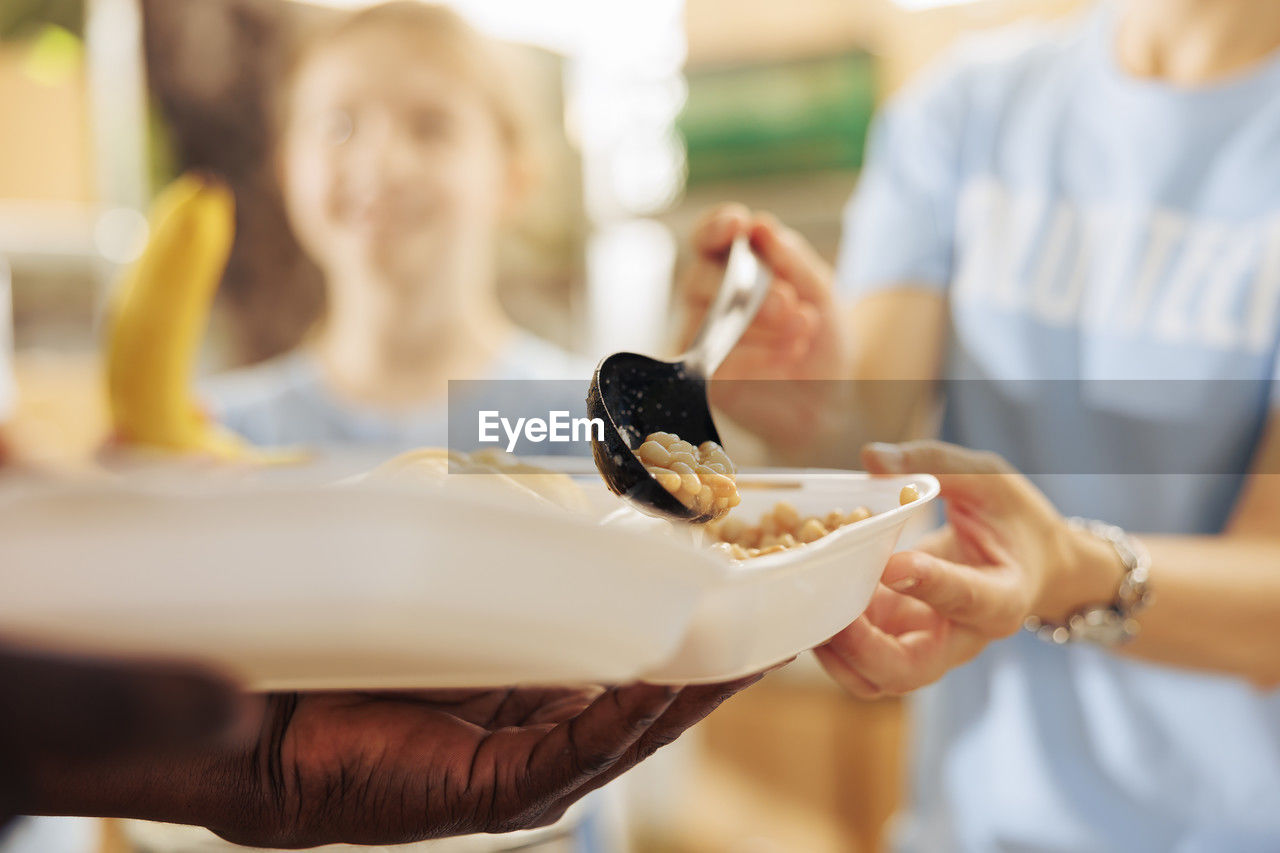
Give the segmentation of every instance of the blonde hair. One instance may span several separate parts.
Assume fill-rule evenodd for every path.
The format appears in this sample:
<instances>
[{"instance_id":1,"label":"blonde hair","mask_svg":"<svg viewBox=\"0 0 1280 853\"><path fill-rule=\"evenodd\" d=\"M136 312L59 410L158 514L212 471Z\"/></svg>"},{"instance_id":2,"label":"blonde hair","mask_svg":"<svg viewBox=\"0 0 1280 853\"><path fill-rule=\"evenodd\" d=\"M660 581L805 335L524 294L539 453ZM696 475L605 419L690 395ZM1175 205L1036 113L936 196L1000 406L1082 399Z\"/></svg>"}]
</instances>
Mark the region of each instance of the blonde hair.
<instances>
[{"instance_id":1,"label":"blonde hair","mask_svg":"<svg viewBox=\"0 0 1280 853\"><path fill-rule=\"evenodd\" d=\"M294 51L283 76L277 113L278 130L283 130L289 119L290 104L296 79L311 58L322 51L356 36L379 31L405 39L417 39L424 45L423 58L458 73L473 86L489 106L508 154L522 160L529 156L529 122L524 112L523 101L517 94L517 78L498 45L478 32L454 11L441 5L413 0L394 0L345 15L302 40Z\"/></svg>"}]
</instances>

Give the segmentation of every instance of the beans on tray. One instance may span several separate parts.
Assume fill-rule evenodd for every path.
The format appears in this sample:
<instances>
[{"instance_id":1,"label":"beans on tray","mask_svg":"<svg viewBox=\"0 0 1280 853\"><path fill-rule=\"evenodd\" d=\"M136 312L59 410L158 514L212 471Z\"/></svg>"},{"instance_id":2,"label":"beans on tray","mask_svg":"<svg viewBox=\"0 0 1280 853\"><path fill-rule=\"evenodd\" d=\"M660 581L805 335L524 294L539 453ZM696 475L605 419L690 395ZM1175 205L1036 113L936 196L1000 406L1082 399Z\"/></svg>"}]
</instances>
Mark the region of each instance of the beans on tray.
<instances>
[{"instance_id":1,"label":"beans on tray","mask_svg":"<svg viewBox=\"0 0 1280 853\"><path fill-rule=\"evenodd\" d=\"M713 541L712 547L737 560L742 560L774 553L816 541L842 526L859 522L871 517L873 512L863 505L847 513L835 508L822 516L802 517L795 506L783 500L762 515L759 522L753 525L738 517L732 516L707 524L707 532ZM918 500L920 494L914 485L905 485L899 493L900 506Z\"/></svg>"},{"instance_id":2,"label":"beans on tray","mask_svg":"<svg viewBox=\"0 0 1280 853\"><path fill-rule=\"evenodd\" d=\"M696 447L671 433L656 432L649 435L636 451L636 455L654 479L682 503L700 513L719 518L739 504L740 498L735 480L736 470L721 446L709 440Z\"/></svg>"}]
</instances>

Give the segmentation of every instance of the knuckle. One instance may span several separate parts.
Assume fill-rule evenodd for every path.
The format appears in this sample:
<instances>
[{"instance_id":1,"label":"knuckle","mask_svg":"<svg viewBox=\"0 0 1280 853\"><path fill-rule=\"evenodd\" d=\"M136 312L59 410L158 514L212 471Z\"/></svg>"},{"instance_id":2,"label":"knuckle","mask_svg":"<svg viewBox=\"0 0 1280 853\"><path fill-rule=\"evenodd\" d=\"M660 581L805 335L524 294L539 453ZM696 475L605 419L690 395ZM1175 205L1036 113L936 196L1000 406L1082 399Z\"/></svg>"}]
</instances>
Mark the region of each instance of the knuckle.
<instances>
[{"instance_id":1,"label":"knuckle","mask_svg":"<svg viewBox=\"0 0 1280 853\"><path fill-rule=\"evenodd\" d=\"M900 696L910 691L911 687L910 682L906 675L901 673L888 674L877 680L876 685L879 689L880 693L887 696Z\"/></svg>"},{"instance_id":2,"label":"knuckle","mask_svg":"<svg viewBox=\"0 0 1280 853\"><path fill-rule=\"evenodd\" d=\"M773 212L761 209L757 211L754 217L756 223L763 225L773 230L777 231L781 231L781 222Z\"/></svg>"},{"instance_id":3,"label":"knuckle","mask_svg":"<svg viewBox=\"0 0 1280 853\"><path fill-rule=\"evenodd\" d=\"M940 471L946 460L946 451L941 443L930 440L907 443L904 449L916 467L931 471Z\"/></svg>"},{"instance_id":4,"label":"knuckle","mask_svg":"<svg viewBox=\"0 0 1280 853\"><path fill-rule=\"evenodd\" d=\"M581 776L592 777L603 772L616 763L620 756L620 752L609 752L598 750L592 750L584 753L580 751L576 752L574 758L574 768Z\"/></svg>"},{"instance_id":5,"label":"knuckle","mask_svg":"<svg viewBox=\"0 0 1280 853\"><path fill-rule=\"evenodd\" d=\"M731 203L726 202L705 208L698 217L695 227L695 233L700 233L710 227L723 215Z\"/></svg>"},{"instance_id":6,"label":"knuckle","mask_svg":"<svg viewBox=\"0 0 1280 853\"><path fill-rule=\"evenodd\" d=\"M718 227L726 220L733 218L744 218L750 215L749 209L744 205L738 202L725 202L706 209L701 216L695 228L695 233L701 237L709 231Z\"/></svg>"},{"instance_id":7,"label":"knuckle","mask_svg":"<svg viewBox=\"0 0 1280 853\"><path fill-rule=\"evenodd\" d=\"M870 701L882 699L892 695L882 683L874 682L864 677L860 677L862 683L855 684L849 686L850 691L864 699Z\"/></svg>"},{"instance_id":8,"label":"knuckle","mask_svg":"<svg viewBox=\"0 0 1280 853\"><path fill-rule=\"evenodd\" d=\"M968 614L972 613L977 604L977 594L973 587L967 584L961 584L948 591L946 597L948 603L957 613Z\"/></svg>"},{"instance_id":9,"label":"knuckle","mask_svg":"<svg viewBox=\"0 0 1280 853\"><path fill-rule=\"evenodd\" d=\"M659 732L651 735L643 740L638 749L638 761L643 761L659 750L675 742L679 737L679 732Z\"/></svg>"},{"instance_id":10,"label":"knuckle","mask_svg":"<svg viewBox=\"0 0 1280 853\"><path fill-rule=\"evenodd\" d=\"M854 698L865 701L872 701L882 698L886 695L882 686L872 681L847 664L841 662L838 669L831 672L832 676L843 689Z\"/></svg>"},{"instance_id":11,"label":"knuckle","mask_svg":"<svg viewBox=\"0 0 1280 853\"><path fill-rule=\"evenodd\" d=\"M996 453L989 451L975 451L973 455L973 465L980 473L1006 473L1011 469L1003 457Z\"/></svg>"}]
</instances>

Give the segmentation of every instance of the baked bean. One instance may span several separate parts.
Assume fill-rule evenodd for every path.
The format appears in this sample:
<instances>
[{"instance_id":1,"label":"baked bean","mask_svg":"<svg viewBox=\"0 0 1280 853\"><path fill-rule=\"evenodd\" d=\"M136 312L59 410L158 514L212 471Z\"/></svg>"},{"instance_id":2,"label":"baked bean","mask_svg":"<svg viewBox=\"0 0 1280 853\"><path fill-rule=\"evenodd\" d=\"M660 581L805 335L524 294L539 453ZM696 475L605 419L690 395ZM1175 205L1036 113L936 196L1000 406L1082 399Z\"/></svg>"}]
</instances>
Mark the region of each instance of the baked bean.
<instances>
[{"instance_id":1,"label":"baked bean","mask_svg":"<svg viewBox=\"0 0 1280 853\"><path fill-rule=\"evenodd\" d=\"M729 543L740 543L747 531L749 526L746 522L739 518L732 517L728 517L719 525L717 531L721 541Z\"/></svg>"},{"instance_id":2,"label":"baked bean","mask_svg":"<svg viewBox=\"0 0 1280 853\"><path fill-rule=\"evenodd\" d=\"M703 515L719 518L739 504L740 499L735 480L736 470L722 448L714 442L706 441L696 448L672 433L657 432L649 434L636 451L636 455L659 484L686 506Z\"/></svg>"},{"instance_id":3,"label":"baked bean","mask_svg":"<svg viewBox=\"0 0 1280 853\"><path fill-rule=\"evenodd\" d=\"M775 506L773 510L773 516L779 531L789 531L795 528L800 520L800 516L798 510L791 504L784 501L779 501Z\"/></svg>"},{"instance_id":4,"label":"baked bean","mask_svg":"<svg viewBox=\"0 0 1280 853\"><path fill-rule=\"evenodd\" d=\"M716 543L714 547L738 560L774 553L816 541L843 526L869 519L874 514L867 506L860 506L847 513L839 509L834 509L821 516L802 516L793 504L781 501L763 515L754 526L733 515L708 525L708 533ZM919 491L910 485L902 489L899 497L902 504L919 499Z\"/></svg>"},{"instance_id":5,"label":"baked bean","mask_svg":"<svg viewBox=\"0 0 1280 853\"><path fill-rule=\"evenodd\" d=\"M798 528L796 533L796 537L800 542L807 543L815 541L828 533L828 530L820 520L814 517L805 520Z\"/></svg>"},{"instance_id":6,"label":"baked bean","mask_svg":"<svg viewBox=\"0 0 1280 853\"><path fill-rule=\"evenodd\" d=\"M857 508L848 514L845 519L844 524L850 524L859 522L871 517L872 513L866 506Z\"/></svg>"}]
</instances>

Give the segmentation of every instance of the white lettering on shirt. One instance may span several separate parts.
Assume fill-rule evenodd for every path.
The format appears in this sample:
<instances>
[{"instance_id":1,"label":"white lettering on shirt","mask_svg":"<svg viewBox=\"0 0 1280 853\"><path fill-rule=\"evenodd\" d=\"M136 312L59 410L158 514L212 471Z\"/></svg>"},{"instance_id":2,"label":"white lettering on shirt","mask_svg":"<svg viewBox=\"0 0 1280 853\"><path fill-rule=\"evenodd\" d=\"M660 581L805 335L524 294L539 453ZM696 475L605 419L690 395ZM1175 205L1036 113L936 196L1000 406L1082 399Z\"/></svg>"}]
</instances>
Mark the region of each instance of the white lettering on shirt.
<instances>
[{"instance_id":1,"label":"white lettering on shirt","mask_svg":"<svg viewBox=\"0 0 1280 853\"><path fill-rule=\"evenodd\" d=\"M1003 310L1025 312L1046 325L1061 327L1079 326L1095 332L1173 345L1266 353L1276 344L1280 314L1280 215L1236 222L1192 218L1168 209L1141 210L1112 204L1091 205L1069 200L1049 201L1045 194L1012 191L988 177L971 181L962 191L958 213L958 257L952 297L958 302L984 304Z\"/></svg>"}]
</instances>

